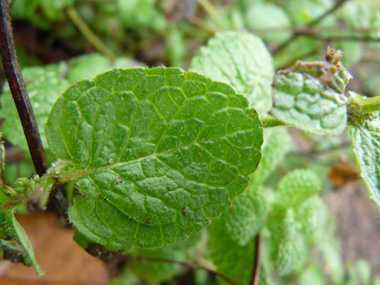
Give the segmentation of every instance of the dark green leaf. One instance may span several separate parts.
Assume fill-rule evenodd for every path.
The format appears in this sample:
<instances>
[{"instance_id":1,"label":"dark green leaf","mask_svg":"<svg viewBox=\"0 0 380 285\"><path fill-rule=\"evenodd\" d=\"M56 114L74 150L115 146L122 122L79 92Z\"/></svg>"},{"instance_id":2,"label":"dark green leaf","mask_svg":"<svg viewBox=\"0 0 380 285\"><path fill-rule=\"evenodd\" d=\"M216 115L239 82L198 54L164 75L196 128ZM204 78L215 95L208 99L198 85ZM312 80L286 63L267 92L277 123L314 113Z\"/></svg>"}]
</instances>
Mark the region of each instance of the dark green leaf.
<instances>
[{"instance_id":1,"label":"dark green leaf","mask_svg":"<svg viewBox=\"0 0 380 285\"><path fill-rule=\"evenodd\" d=\"M69 210L69 216L78 235L77 241L85 246L88 241L99 243L110 250L134 247L158 247L183 240L207 226L213 217L217 217L229 207L233 199L245 190L249 182L248 175L255 170L260 159L260 150L262 142L262 127L256 112L248 106L248 100L225 84L212 81L204 76L174 68L161 68L148 69L136 68L123 70L118 69L99 75L93 80L82 81L67 90L56 103L49 118L46 128L49 145L59 159L72 162L72 169L60 173L62 181L77 181L74 193L74 205Z\"/></svg>"}]
</instances>

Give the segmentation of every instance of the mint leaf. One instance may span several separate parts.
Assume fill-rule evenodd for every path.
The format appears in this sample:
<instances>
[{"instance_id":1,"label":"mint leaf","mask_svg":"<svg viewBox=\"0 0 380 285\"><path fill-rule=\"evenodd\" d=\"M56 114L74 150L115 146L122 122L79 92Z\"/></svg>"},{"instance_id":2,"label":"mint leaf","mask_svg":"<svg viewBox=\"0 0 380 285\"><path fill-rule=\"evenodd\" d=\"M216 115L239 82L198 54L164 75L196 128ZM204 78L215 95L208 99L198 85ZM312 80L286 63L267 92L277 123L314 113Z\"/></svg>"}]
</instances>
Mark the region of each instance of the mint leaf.
<instances>
[{"instance_id":1,"label":"mint leaf","mask_svg":"<svg viewBox=\"0 0 380 285\"><path fill-rule=\"evenodd\" d=\"M289 173L283 178L282 178L278 184L277 190L275 194L275 202L273 206L273 211L276 213L283 211L289 208L294 208L300 205L310 198L318 194L321 188L320 181L316 174L310 170L297 169Z\"/></svg>"},{"instance_id":2,"label":"mint leaf","mask_svg":"<svg viewBox=\"0 0 380 285\"><path fill-rule=\"evenodd\" d=\"M257 169L254 173L250 175L251 182L249 188L256 188L264 182L268 177L271 172L275 170L277 166L281 163L286 154L290 150L291 144L291 138L286 128L278 127L276 128L264 129L264 142L262 148L262 158L259 165Z\"/></svg>"},{"instance_id":3,"label":"mint leaf","mask_svg":"<svg viewBox=\"0 0 380 285\"><path fill-rule=\"evenodd\" d=\"M347 117L347 110L346 105L348 100L343 94L332 88L324 85L316 78L308 73L295 72L290 70L282 71L275 77L274 84L274 105L271 111L272 115L289 125L310 133L318 135L338 135L343 131L346 125Z\"/></svg>"},{"instance_id":4,"label":"mint leaf","mask_svg":"<svg viewBox=\"0 0 380 285\"><path fill-rule=\"evenodd\" d=\"M223 273L238 284L249 284L252 272L255 248L255 243L253 239L246 246L241 246L231 239L229 234L225 231L224 226L219 220L215 220L209 229L210 242L209 247L211 260L217 268L217 271ZM218 284L231 284L221 278L218 278Z\"/></svg>"},{"instance_id":5,"label":"mint leaf","mask_svg":"<svg viewBox=\"0 0 380 285\"><path fill-rule=\"evenodd\" d=\"M274 71L273 70L272 58L263 42L257 37L251 34L243 32L223 32L210 39L206 47L202 47L199 55L192 60L190 71L197 72L209 76L213 79L219 81L224 82L232 86L238 93L246 96L250 102L250 106L254 108L260 113L265 113L271 108L272 102L272 92L271 85Z\"/></svg>"},{"instance_id":6,"label":"mint leaf","mask_svg":"<svg viewBox=\"0 0 380 285\"><path fill-rule=\"evenodd\" d=\"M363 123L358 122L350 125L351 136L353 144L353 150L355 154L360 174L366 184L368 191L369 199L375 202L380 210L380 193L379 189L380 173L380 159L379 161L380 146L379 142L380 138L380 124L379 113L373 113L370 118L365 118Z\"/></svg>"},{"instance_id":7,"label":"mint leaf","mask_svg":"<svg viewBox=\"0 0 380 285\"><path fill-rule=\"evenodd\" d=\"M67 80L72 84L80 80L93 78L93 77L110 69L111 69L111 61L105 56L100 54L96 54L85 55L74 58L67 62L70 69L69 69L66 76Z\"/></svg>"},{"instance_id":8,"label":"mint leaf","mask_svg":"<svg viewBox=\"0 0 380 285\"><path fill-rule=\"evenodd\" d=\"M190 262L195 258L196 250L195 246L202 236L199 234L191 236L188 240L172 245L167 245L158 249L137 249L128 256L133 256L145 262L134 261L128 262L128 266L131 270L131 271L144 280L155 283L159 283L171 280L174 277L180 274L183 268L179 263L174 263L166 262L164 261Z\"/></svg>"},{"instance_id":9,"label":"mint leaf","mask_svg":"<svg viewBox=\"0 0 380 285\"><path fill-rule=\"evenodd\" d=\"M220 222L224 225L226 232L230 235L231 239L235 241L240 245L244 246L249 242L251 238L257 234L265 224L267 220L268 210L267 202L263 193L249 189L241 195L237 197L230 209L220 218Z\"/></svg>"},{"instance_id":10,"label":"mint leaf","mask_svg":"<svg viewBox=\"0 0 380 285\"><path fill-rule=\"evenodd\" d=\"M66 70L67 66L63 63L58 65L51 65L43 67L29 67L23 69L23 75L29 96L36 118L44 148L48 148L45 136L45 131L43 127L46 122L49 115L50 111L58 97L70 85L66 80L61 78L61 74ZM1 101L0 118L4 119L3 127L3 131L6 136L6 139L16 146L20 148L24 153L28 153L28 148L20 120L11 94L9 90L8 84L6 84L3 89L3 93L1 97Z\"/></svg>"},{"instance_id":11,"label":"mint leaf","mask_svg":"<svg viewBox=\"0 0 380 285\"><path fill-rule=\"evenodd\" d=\"M31 243L24 230L18 222L14 216L14 209L8 210L0 209L0 230L1 234L0 238L0 243L3 249L3 254L2 258L7 259L14 262L21 262L28 266L32 265L36 271L37 275L44 275L45 271L40 267L36 259ZM13 242L13 244L9 241L3 239L8 239L10 238L14 240L23 248L17 247Z\"/></svg>"},{"instance_id":12,"label":"mint leaf","mask_svg":"<svg viewBox=\"0 0 380 285\"><path fill-rule=\"evenodd\" d=\"M276 272L280 275L284 275L289 273L293 271L297 265L302 254L302 250L304 241L302 236L299 230L299 224L296 220L293 209L288 209L285 214L284 219L280 219L273 221L270 225L270 229L272 233L272 239L274 244L275 260L274 259Z\"/></svg>"},{"instance_id":13,"label":"mint leaf","mask_svg":"<svg viewBox=\"0 0 380 285\"><path fill-rule=\"evenodd\" d=\"M46 132L50 147L58 158L71 162L71 168L59 174L62 181L77 181L74 192L74 205L69 210L69 217L79 235L75 238L83 247L88 242L96 242L111 250L134 247L158 247L185 239L209 225L212 217L217 217L229 207L233 199L245 190L249 182L248 175L255 170L260 159L260 150L262 142L262 127L257 113L249 107L247 99L225 84L213 81L201 75L174 68L149 68L116 69L98 76L93 80L81 81L66 91L53 108L46 126Z\"/></svg>"}]
</instances>

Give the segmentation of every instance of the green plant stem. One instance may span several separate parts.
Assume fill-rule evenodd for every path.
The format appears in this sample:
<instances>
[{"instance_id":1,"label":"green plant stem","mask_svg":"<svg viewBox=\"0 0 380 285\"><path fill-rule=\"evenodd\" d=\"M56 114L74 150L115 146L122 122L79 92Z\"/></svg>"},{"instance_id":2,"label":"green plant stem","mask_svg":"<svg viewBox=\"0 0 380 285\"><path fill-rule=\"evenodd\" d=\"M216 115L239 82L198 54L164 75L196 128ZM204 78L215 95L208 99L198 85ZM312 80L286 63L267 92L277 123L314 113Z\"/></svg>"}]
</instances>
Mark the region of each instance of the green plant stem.
<instances>
[{"instance_id":1,"label":"green plant stem","mask_svg":"<svg viewBox=\"0 0 380 285\"><path fill-rule=\"evenodd\" d=\"M263 125L263 128L267 128L280 126L287 125L284 122L277 119L273 117L269 116L264 116L266 117L261 117L260 119Z\"/></svg>"},{"instance_id":2,"label":"green plant stem","mask_svg":"<svg viewBox=\"0 0 380 285\"><path fill-rule=\"evenodd\" d=\"M368 98L356 97L351 105L353 105L355 110L354 110L356 114L362 115L380 111L380 97L374 97Z\"/></svg>"},{"instance_id":3,"label":"green plant stem","mask_svg":"<svg viewBox=\"0 0 380 285\"><path fill-rule=\"evenodd\" d=\"M105 45L100 39L88 26L83 20L75 8L71 7L67 7L67 13L72 22L73 22L80 31L82 34L88 41L92 45L100 52L102 53L112 60L116 59L116 54Z\"/></svg>"},{"instance_id":4,"label":"green plant stem","mask_svg":"<svg viewBox=\"0 0 380 285\"><path fill-rule=\"evenodd\" d=\"M224 30L224 26L222 21L216 11L214 7L209 1L210 0L198 0L198 2L209 15L212 19L218 26L221 30Z\"/></svg>"}]
</instances>

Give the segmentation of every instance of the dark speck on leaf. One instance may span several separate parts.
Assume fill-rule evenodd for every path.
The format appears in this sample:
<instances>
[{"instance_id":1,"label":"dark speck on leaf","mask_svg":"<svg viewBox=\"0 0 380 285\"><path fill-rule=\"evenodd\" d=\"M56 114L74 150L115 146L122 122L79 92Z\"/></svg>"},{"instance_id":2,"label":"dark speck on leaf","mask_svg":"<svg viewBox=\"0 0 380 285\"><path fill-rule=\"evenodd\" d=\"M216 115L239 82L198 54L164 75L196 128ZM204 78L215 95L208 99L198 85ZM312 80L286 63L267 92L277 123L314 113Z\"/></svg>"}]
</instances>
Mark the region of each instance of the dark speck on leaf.
<instances>
[{"instance_id":1,"label":"dark speck on leaf","mask_svg":"<svg viewBox=\"0 0 380 285\"><path fill-rule=\"evenodd\" d=\"M115 184L119 184L123 182L122 178L119 176L117 176L115 180Z\"/></svg>"},{"instance_id":2,"label":"dark speck on leaf","mask_svg":"<svg viewBox=\"0 0 380 285\"><path fill-rule=\"evenodd\" d=\"M188 207L184 208L182 212L184 216L186 216L190 210L190 209L191 208Z\"/></svg>"}]
</instances>

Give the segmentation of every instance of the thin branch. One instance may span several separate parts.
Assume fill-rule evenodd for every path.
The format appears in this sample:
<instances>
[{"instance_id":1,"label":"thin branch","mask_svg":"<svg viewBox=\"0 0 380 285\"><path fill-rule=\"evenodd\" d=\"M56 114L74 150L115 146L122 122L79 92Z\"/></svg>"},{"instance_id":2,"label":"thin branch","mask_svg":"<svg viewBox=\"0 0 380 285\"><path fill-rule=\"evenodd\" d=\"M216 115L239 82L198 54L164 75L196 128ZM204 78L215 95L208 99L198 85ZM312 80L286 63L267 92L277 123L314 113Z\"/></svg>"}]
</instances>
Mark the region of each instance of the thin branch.
<instances>
[{"instance_id":1,"label":"thin branch","mask_svg":"<svg viewBox=\"0 0 380 285\"><path fill-rule=\"evenodd\" d=\"M112 60L113 60L117 57L115 53L106 46L101 40L88 26L78 13L75 8L71 7L67 7L67 14L71 20L75 25L90 44L96 49L100 52L102 53Z\"/></svg>"},{"instance_id":2,"label":"thin branch","mask_svg":"<svg viewBox=\"0 0 380 285\"><path fill-rule=\"evenodd\" d=\"M215 9L213 5L208 1L210 0L198 0L198 2L207 13L213 20L218 26L220 29L224 30L224 26L222 21Z\"/></svg>"},{"instance_id":3,"label":"thin branch","mask_svg":"<svg viewBox=\"0 0 380 285\"><path fill-rule=\"evenodd\" d=\"M222 273L218 272L214 270L200 265L188 263L189 262L178 261L161 258L146 258L142 257L136 258L128 256L128 260L136 262L161 262L165 263L178 264L182 266L194 269L201 269L207 271L212 274L221 278L222 278L229 283L234 285L238 285L237 283Z\"/></svg>"},{"instance_id":4,"label":"thin branch","mask_svg":"<svg viewBox=\"0 0 380 285\"><path fill-rule=\"evenodd\" d=\"M255 240L255 253L253 269L252 274L251 285L257 285L259 284L260 276L260 272L261 254L261 233L258 233Z\"/></svg>"},{"instance_id":5,"label":"thin branch","mask_svg":"<svg viewBox=\"0 0 380 285\"><path fill-rule=\"evenodd\" d=\"M9 0L1 0L0 7L0 49L3 66L9 85L23 128L30 152L37 173L40 177L45 173L48 168L48 164L45 155L33 110L28 96L18 60L15 48L13 33L11 23L11 18L9 10Z\"/></svg>"},{"instance_id":6,"label":"thin branch","mask_svg":"<svg viewBox=\"0 0 380 285\"><path fill-rule=\"evenodd\" d=\"M319 17L310 23L307 27L309 28L313 27L319 23L324 19L335 11L348 0L339 0L334 6L328 10L323 14ZM295 33L291 38L278 47L273 51L273 55L277 54L278 53L285 48L290 44L301 35L299 33Z\"/></svg>"}]
</instances>

